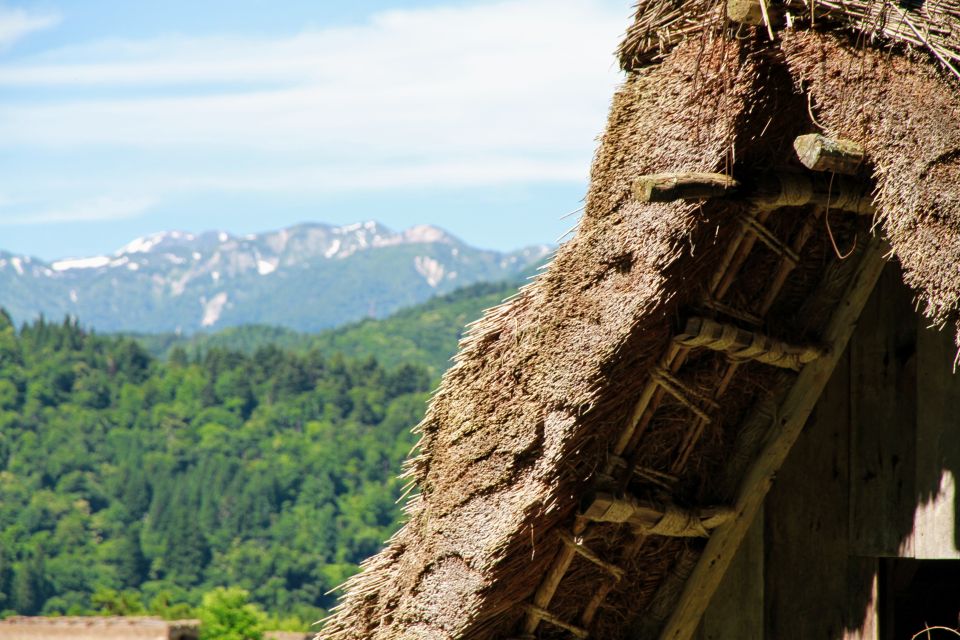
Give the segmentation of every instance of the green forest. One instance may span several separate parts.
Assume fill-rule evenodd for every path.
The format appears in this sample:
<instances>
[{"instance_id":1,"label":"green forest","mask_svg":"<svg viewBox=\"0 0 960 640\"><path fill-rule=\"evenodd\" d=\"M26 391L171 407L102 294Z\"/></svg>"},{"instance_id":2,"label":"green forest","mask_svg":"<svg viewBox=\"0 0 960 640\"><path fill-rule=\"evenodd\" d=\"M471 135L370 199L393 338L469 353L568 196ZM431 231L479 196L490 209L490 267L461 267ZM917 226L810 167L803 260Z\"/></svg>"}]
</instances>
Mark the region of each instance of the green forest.
<instances>
[{"instance_id":1,"label":"green forest","mask_svg":"<svg viewBox=\"0 0 960 640\"><path fill-rule=\"evenodd\" d=\"M376 356L384 366L392 367L407 363L424 365L434 374L439 374L447 367L466 324L478 318L483 310L496 305L517 291L517 283L476 283L430 300L422 304L403 309L384 319L368 319L315 334L302 333L280 327L260 325L249 325L227 328L215 333L200 333L189 336L170 334L131 335L153 355L166 358L179 347L193 357L201 356L210 349L229 349L251 354L259 348L268 345L299 353L319 350L326 353L336 352L355 357Z\"/></svg>"},{"instance_id":2,"label":"green forest","mask_svg":"<svg viewBox=\"0 0 960 640\"><path fill-rule=\"evenodd\" d=\"M335 603L335 590L399 526L400 468L416 441L412 433L468 322L516 291L515 283L474 285L378 320L368 320L318 334L303 334L275 327L249 326L187 337L171 335L103 336L86 331L75 318L53 323L42 319L18 328L0 311L0 615L154 614L169 618L208 617L228 602L245 607L260 627L305 630Z\"/></svg>"},{"instance_id":3,"label":"green forest","mask_svg":"<svg viewBox=\"0 0 960 640\"><path fill-rule=\"evenodd\" d=\"M399 467L415 442L409 428L419 421L435 377L418 363L385 367L371 357L346 357L314 349L298 354L267 344L250 353L212 347L196 358L176 348L165 361L153 357L134 339L88 334L74 319L56 323L39 320L17 330L4 313L0 326L0 612L45 615L150 611L175 617L188 613L215 587L244 588L256 604L289 627L318 620L336 597L327 593L356 571L357 563L377 550L398 524Z\"/></svg>"}]
</instances>

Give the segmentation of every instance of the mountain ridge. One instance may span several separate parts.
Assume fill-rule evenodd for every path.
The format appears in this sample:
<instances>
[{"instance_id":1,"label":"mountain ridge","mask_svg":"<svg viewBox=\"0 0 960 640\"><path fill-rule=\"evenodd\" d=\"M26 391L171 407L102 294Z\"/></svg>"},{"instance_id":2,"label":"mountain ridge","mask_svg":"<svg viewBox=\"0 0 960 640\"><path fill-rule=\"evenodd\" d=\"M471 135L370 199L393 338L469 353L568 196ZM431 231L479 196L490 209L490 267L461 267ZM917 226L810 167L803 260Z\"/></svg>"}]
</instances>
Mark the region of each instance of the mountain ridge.
<instances>
[{"instance_id":1,"label":"mountain ridge","mask_svg":"<svg viewBox=\"0 0 960 640\"><path fill-rule=\"evenodd\" d=\"M167 231L136 238L110 255L63 258L49 262L0 250L0 302L19 323L37 316L78 316L96 330L111 332L189 332L250 324L270 324L310 333L369 317L384 317L396 310L473 283L510 279L545 257L551 249L543 244L507 253L473 248L438 226L418 225L397 232L373 220L341 226L307 222L279 230L239 236L221 230L198 233Z\"/></svg>"}]
</instances>

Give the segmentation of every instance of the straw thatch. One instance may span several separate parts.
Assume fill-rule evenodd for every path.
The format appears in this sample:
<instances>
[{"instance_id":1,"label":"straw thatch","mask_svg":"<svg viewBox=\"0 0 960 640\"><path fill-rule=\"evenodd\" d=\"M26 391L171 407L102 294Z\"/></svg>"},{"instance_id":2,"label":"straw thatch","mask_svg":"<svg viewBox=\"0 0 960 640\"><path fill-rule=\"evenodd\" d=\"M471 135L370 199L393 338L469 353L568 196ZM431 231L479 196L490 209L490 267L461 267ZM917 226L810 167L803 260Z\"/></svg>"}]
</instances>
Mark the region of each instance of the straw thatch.
<instances>
[{"instance_id":1,"label":"straw thatch","mask_svg":"<svg viewBox=\"0 0 960 640\"><path fill-rule=\"evenodd\" d=\"M631 198L631 185L640 175L667 172L716 172L747 176L770 167L800 167L792 157L792 140L823 125L828 132L862 143L870 160L859 177L875 181L881 225L933 318L943 321L956 311L960 297L960 113L957 94L928 54L874 53L846 31L779 33L772 43L762 27L728 38L721 4L695 0L658 9L665 25L687 24L679 38L656 31L657 54L636 24L622 47L630 74L613 99L609 121L594 163L586 206L576 234L537 280L472 327L422 422L421 454L408 465L417 494L407 503L407 523L346 587L344 599L318 637L333 640L381 638L657 637L704 547L695 536L710 527L707 506L728 504L754 450L754 426L769 418L769 406L797 376L789 372L771 374L768 364L738 360L722 349L693 351L673 341L689 316L702 316L753 327L770 343L815 344L871 235L870 220L809 206L759 212L734 199L644 205ZM638 509L656 506L667 516L655 527L587 519L584 512L600 489L633 496ZM637 24L646 29L650 7L642 5Z\"/></svg>"},{"instance_id":2,"label":"straw thatch","mask_svg":"<svg viewBox=\"0 0 960 640\"><path fill-rule=\"evenodd\" d=\"M768 21L773 20L772 16L789 15L788 24L829 26L858 34L857 42L867 41L881 47L894 43L926 50L954 76L960 77L960 0L929 0L918 2L893 2L889 0L784 0L777 2L767 1ZM636 69L662 56L678 43L696 37L715 38L731 27L724 0L639 0L636 17L618 51L622 67L626 70Z\"/></svg>"}]
</instances>

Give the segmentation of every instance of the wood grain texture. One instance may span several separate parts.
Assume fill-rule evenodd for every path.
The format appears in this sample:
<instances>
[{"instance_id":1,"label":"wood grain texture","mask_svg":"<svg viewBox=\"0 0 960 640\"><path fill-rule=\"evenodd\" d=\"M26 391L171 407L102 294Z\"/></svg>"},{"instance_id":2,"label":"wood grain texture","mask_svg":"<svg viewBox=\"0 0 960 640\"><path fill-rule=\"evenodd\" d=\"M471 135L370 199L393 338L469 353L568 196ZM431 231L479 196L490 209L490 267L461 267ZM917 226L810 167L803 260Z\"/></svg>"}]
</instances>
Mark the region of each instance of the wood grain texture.
<instances>
[{"instance_id":1,"label":"wood grain texture","mask_svg":"<svg viewBox=\"0 0 960 640\"><path fill-rule=\"evenodd\" d=\"M862 556L887 557L899 555L902 542L912 529L915 498L917 391L916 343L919 320L912 307L912 295L902 283L899 268L891 264L885 271L864 310L859 327L850 344L851 405L850 496L849 530L851 553Z\"/></svg>"}]
</instances>

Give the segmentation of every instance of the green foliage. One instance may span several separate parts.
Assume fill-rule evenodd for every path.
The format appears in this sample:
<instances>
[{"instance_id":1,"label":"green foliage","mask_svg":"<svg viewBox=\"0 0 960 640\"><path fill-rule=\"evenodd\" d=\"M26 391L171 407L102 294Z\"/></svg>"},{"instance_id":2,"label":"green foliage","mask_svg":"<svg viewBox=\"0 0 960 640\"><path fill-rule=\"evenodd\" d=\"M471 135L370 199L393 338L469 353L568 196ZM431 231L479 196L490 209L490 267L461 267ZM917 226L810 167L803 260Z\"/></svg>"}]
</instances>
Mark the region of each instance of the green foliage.
<instances>
[{"instance_id":1,"label":"green foliage","mask_svg":"<svg viewBox=\"0 0 960 640\"><path fill-rule=\"evenodd\" d=\"M388 368L371 357L346 357L313 348L294 353L266 344L249 353L214 348L157 361L132 339L90 335L71 319L58 324L41 320L15 331L0 313L0 609L25 614L134 613L145 611L167 617L190 617L206 592L225 585L247 590L250 600L288 626L321 618L335 597L327 595L397 528L400 465L415 440L408 430L421 418L433 374L415 363ZM226 607L239 592L219 591L200 611Z\"/></svg>"},{"instance_id":2,"label":"green foliage","mask_svg":"<svg viewBox=\"0 0 960 640\"><path fill-rule=\"evenodd\" d=\"M201 607L197 610L201 625L200 640L262 640L265 626L266 616L257 606L249 602L249 592L238 588L217 588L204 595Z\"/></svg>"}]
</instances>

